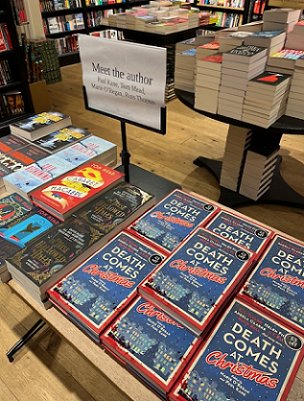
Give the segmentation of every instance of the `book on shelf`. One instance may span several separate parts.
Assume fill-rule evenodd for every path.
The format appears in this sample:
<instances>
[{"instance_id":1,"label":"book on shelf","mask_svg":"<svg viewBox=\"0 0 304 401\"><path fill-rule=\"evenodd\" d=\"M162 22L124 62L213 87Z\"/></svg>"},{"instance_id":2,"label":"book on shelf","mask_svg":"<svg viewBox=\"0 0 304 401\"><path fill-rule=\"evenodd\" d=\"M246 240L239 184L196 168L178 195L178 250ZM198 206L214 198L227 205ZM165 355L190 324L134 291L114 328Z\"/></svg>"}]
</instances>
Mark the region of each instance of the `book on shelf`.
<instances>
[{"instance_id":1,"label":"book on shelf","mask_svg":"<svg viewBox=\"0 0 304 401\"><path fill-rule=\"evenodd\" d=\"M189 194L180 190L175 190L167 196L145 214L133 223L129 228L130 232L149 242L153 245L161 249L163 252L170 253L198 226L206 223L220 209L208 200L195 194Z\"/></svg>"},{"instance_id":2,"label":"book on shelf","mask_svg":"<svg viewBox=\"0 0 304 401\"><path fill-rule=\"evenodd\" d=\"M109 189L123 179L123 174L104 165L96 162L89 162L80 167L66 173L31 193L31 197L34 204L49 212L61 220L63 220L95 198L101 195L103 191Z\"/></svg>"},{"instance_id":3,"label":"book on shelf","mask_svg":"<svg viewBox=\"0 0 304 401\"><path fill-rule=\"evenodd\" d=\"M173 319L152 303L147 301L141 297L137 297L130 305L102 336L102 342L107 349L124 363L126 367L147 384L159 395L164 398L200 344L200 340L182 325Z\"/></svg>"},{"instance_id":4,"label":"book on shelf","mask_svg":"<svg viewBox=\"0 0 304 401\"><path fill-rule=\"evenodd\" d=\"M274 318L281 321L286 325L299 332L304 335L303 296L303 292L304 282L302 272L304 257L304 243L302 242L276 235L266 252L260 260L259 263L243 287L240 293L247 300Z\"/></svg>"},{"instance_id":5,"label":"book on shelf","mask_svg":"<svg viewBox=\"0 0 304 401\"><path fill-rule=\"evenodd\" d=\"M0 61L0 83L1 87L2 85L4 86L10 83L14 82L14 74L12 71L9 60L5 59L1 60Z\"/></svg>"},{"instance_id":6,"label":"book on shelf","mask_svg":"<svg viewBox=\"0 0 304 401\"><path fill-rule=\"evenodd\" d=\"M54 285L48 292L51 302L65 312L74 322L97 342L101 341L99 336L127 305L136 297L138 285L147 277L164 258L162 254L143 242L126 233L122 232L104 246L74 270Z\"/></svg>"},{"instance_id":7,"label":"book on shelf","mask_svg":"<svg viewBox=\"0 0 304 401\"><path fill-rule=\"evenodd\" d=\"M181 244L179 248L144 281L139 288L140 295L153 302L178 321L198 335L206 333L208 328L218 316L224 306L236 292L249 273L254 260L254 254L250 251L209 231L199 228L190 237Z\"/></svg>"},{"instance_id":8,"label":"book on shelf","mask_svg":"<svg viewBox=\"0 0 304 401\"><path fill-rule=\"evenodd\" d=\"M31 141L41 138L55 131L65 127L71 125L71 121L70 117L58 112L44 112L32 116L28 118L19 121L10 125L11 133L22 137Z\"/></svg>"},{"instance_id":9,"label":"book on shelf","mask_svg":"<svg viewBox=\"0 0 304 401\"><path fill-rule=\"evenodd\" d=\"M0 95L0 117L4 119L13 116L22 115L25 111L25 107L23 95L21 91L15 90L13 91L8 91Z\"/></svg>"},{"instance_id":10,"label":"book on shelf","mask_svg":"<svg viewBox=\"0 0 304 401\"><path fill-rule=\"evenodd\" d=\"M4 227L6 227L13 223L13 222L22 218L26 215L33 209L33 205L20 195L16 193L12 193L5 196L0 199L0 231Z\"/></svg>"},{"instance_id":11,"label":"book on shelf","mask_svg":"<svg viewBox=\"0 0 304 401\"><path fill-rule=\"evenodd\" d=\"M13 48L11 39L7 24L5 23L0 23L0 52L10 50Z\"/></svg>"},{"instance_id":12,"label":"book on shelf","mask_svg":"<svg viewBox=\"0 0 304 401\"><path fill-rule=\"evenodd\" d=\"M303 337L292 330L241 300L236 299L226 311L206 341L200 348L177 382L173 390L169 395L169 401L187 401L191 400L204 401L209 398L216 400L239 400L246 401L275 400L286 401L290 388L302 361L304 352L303 345Z\"/></svg>"}]
</instances>

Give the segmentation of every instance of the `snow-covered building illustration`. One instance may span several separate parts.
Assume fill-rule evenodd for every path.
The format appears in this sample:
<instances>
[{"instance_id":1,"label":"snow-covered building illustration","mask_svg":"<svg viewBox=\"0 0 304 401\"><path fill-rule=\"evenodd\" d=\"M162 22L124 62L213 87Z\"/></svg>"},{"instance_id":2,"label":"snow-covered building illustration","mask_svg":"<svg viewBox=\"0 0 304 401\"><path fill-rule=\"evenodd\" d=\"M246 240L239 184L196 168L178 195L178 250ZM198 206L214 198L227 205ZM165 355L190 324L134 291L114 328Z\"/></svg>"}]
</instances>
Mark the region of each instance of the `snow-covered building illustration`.
<instances>
[{"instance_id":1,"label":"snow-covered building illustration","mask_svg":"<svg viewBox=\"0 0 304 401\"><path fill-rule=\"evenodd\" d=\"M58 292L62 294L71 302L76 305L82 305L89 301L93 298L95 297L95 293L92 292L87 289L85 284L81 283L79 280L75 280L73 276L71 276L66 279L62 281L60 287L57 287Z\"/></svg>"},{"instance_id":2,"label":"snow-covered building illustration","mask_svg":"<svg viewBox=\"0 0 304 401\"><path fill-rule=\"evenodd\" d=\"M154 239L164 234L164 232L157 227L148 222L143 219L137 222L135 227L137 231L148 236L148 238Z\"/></svg>"},{"instance_id":3,"label":"snow-covered building illustration","mask_svg":"<svg viewBox=\"0 0 304 401\"><path fill-rule=\"evenodd\" d=\"M160 343L158 347L158 349L153 360L153 367L163 373L164 376L169 376L175 368L179 360L179 358L177 352L171 348L170 348L164 343Z\"/></svg>"},{"instance_id":4,"label":"snow-covered building illustration","mask_svg":"<svg viewBox=\"0 0 304 401\"><path fill-rule=\"evenodd\" d=\"M90 308L89 312L89 316L93 318L97 321L99 322L103 320L108 317L113 308L111 303L110 301L103 298L102 296L98 296L98 297L94 302Z\"/></svg>"},{"instance_id":5,"label":"snow-covered building illustration","mask_svg":"<svg viewBox=\"0 0 304 401\"><path fill-rule=\"evenodd\" d=\"M304 320L304 306L299 304L293 300L290 303L288 313L291 318L295 321L301 324L303 324Z\"/></svg>"},{"instance_id":6,"label":"snow-covered building illustration","mask_svg":"<svg viewBox=\"0 0 304 401\"><path fill-rule=\"evenodd\" d=\"M166 233L162 240L162 245L166 248L172 250L179 245L180 241L179 240L176 236L172 235L172 233Z\"/></svg>"},{"instance_id":7,"label":"snow-covered building illustration","mask_svg":"<svg viewBox=\"0 0 304 401\"><path fill-rule=\"evenodd\" d=\"M124 320L120 321L112 332L116 339L123 344L123 345L137 354L144 355L152 346L156 345L157 341L153 338L150 338L147 334L143 333L143 329L142 326L136 326L136 324L126 317Z\"/></svg>"},{"instance_id":8,"label":"snow-covered building illustration","mask_svg":"<svg viewBox=\"0 0 304 401\"><path fill-rule=\"evenodd\" d=\"M209 311L211 307L210 302L206 297L201 296L198 292L194 292L191 297L188 303L188 310L191 314L196 316L200 318L203 318Z\"/></svg>"},{"instance_id":9,"label":"snow-covered building illustration","mask_svg":"<svg viewBox=\"0 0 304 401\"><path fill-rule=\"evenodd\" d=\"M190 374L190 375L187 381L187 387L183 390L185 394L189 397L194 400L213 401L235 401L231 398L227 398L225 394L221 391L217 391L217 383L213 382L209 383L208 377L201 377L195 369Z\"/></svg>"},{"instance_id":10,"label":"snow-covered building illustration","mask_svg":"<svg viewBox=\"0 0 304 401\"><path fill-rule=\"evenodd\" d=\"M150 283L152 287L161 293L166 295L166 297L172 300L177 301L178 301L185 296L190 292L190 290L177 283L177 279L171 278L165 275L160 271L153 277L153 283Z\"/></svg>"},{"instance_id":11,"label":"snow-covered building illustration","mask_svg":"<svg viewBox=\"0 0 304 401\"><path fill-rule=\"evenodd\" d=\"M268 306L273 309L277 309L277 310L281 309L283 305L287 302L287 298L283 296L282 296L274 291L272 291L270 287L267 287L260 283L257 283L252 281L246 290L246 293L254 299L256 299L260 302Z\"/></svg>"}]
</instances>

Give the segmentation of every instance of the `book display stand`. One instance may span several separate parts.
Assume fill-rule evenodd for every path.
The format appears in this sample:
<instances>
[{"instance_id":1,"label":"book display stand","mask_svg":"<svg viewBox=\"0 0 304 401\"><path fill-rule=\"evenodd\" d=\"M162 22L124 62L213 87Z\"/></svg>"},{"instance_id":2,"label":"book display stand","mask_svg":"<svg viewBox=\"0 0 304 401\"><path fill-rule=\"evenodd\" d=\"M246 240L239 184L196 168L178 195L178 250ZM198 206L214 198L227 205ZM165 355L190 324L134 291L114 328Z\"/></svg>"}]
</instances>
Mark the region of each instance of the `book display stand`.
<instances>
[{"instance_id":1,"label":"book display stand","mask_svg":"<svg viewBox=\"0 0 304 401\"><path fill-rule=\"evenodd\" d=\"M250 128L252 132L255 148L261 151L271 148L278 147L284 133L289 134L303 135L304 131L304 121L293 117L283 116L267 129L255 126L242 121L237 120L227 117L198 110L194 108L194 94L180 90L176 90L177 97L188 107L210 118L229 124L246 128ZM256 203L273 203L287 205L300 208L304 208L304 197L295 191L285 182L280 173L280 164L282 159L279 157L270 188ZM223 187L222 186L218 202L233 208L243 206L254 203L254 201L238 193ZM196 166L208 168L219 181L220 179L222 161L214 160L200 156L193 161Z\"/></svg>"}]
</instances>

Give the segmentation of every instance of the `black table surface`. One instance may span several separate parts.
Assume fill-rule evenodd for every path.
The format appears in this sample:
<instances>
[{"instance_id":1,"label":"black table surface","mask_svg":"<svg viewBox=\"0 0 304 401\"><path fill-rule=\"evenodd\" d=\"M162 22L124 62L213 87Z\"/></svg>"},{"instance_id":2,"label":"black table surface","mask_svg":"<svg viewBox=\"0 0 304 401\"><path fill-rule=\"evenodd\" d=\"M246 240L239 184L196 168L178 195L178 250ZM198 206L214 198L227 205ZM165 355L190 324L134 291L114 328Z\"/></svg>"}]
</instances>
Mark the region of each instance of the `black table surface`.
<instances>
[{"instance_id":1,"label":"black table surface","mask_svg":"<svg viewBox=\"0 0 304 401\"><path fill-rule=\"evenodd\" d=\"M196 109L194 106L194 93L184 91L177 89L175 89L176 96L180 101L190 108L201 114L213 119L229 124L257 130L265 131L265 129L245 122L224 116L217 114L210 113L206 111ZM281 133L303 135L304 133L304 120L299 119L284 115L266 130L273 133Z\"/></svg>"}]
</instances>

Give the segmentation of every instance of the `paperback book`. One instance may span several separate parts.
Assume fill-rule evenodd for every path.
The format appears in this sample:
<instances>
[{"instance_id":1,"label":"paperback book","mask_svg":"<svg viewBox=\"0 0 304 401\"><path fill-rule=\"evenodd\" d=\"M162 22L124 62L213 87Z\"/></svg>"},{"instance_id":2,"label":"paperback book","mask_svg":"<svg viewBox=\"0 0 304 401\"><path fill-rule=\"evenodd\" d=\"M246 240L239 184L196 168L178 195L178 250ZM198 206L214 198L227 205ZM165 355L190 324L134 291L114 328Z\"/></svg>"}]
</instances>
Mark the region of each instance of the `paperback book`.
<instances>
[{"instance_id":1,"label":"paperback book","mask_svg":"<svg viewBox=\"0 0 304 401\"><path fill-rule=\"evenodd\" d=\"M7 153L19 149L28 145L29 143L25 140L22 138L10 134L0 138L0 152Z\"/></svg>"},{"instance_id":2,"label":"paperback book","mask_svg":"<svg viewBox=\"0 0 304 401\"><path fill-rule=\"evenodd\" d=\"M180 190L175 190L161 201L144 215L130 226L130 231L134 234L144 239L157 246L163 251L169 253L173 251L194 229L200 225L204 224L217 213L218 207L212 204L207 200L199 196L193 196Z\"/></svg>"},{"instance_id":3,"label":"paperback book","mask_svg":"<svg viewBox=\"0 0 304 401\"><path fill-rule=\"evenodd\" d=\"M241 295L268 313L275 318L282 321L287 325L291 326L302 334L304 334L304 282L303 278L304 272L304 243L291 240L277 235L267 251L242 289Z\"/></svg>"},{"instance_id":4,"label":"paperback book","mask_svg":"<svg viewBox=\"0 0 304 401\"><path fill-rule=\"evenodd\" d=\"M131 371L137 375L155 390L159 394L164 397L170 389L180 373L195 351L200 343L199 339L182 325L167 315L160 309L150 302L149 302L138 296L127 309L109 328L101 337L104 346L122 360Z\"/></svg>"},{"instance_id":5,"label":"paperback book","mask_svg":"<svg viewBox=\"0 0 304 401\"><path fill-rule=\"evenodd\" d=\"M26 215L32 210L33 206L32 204L15 192L11 194L6 196L0 199L0 231L3 227L7 227L15 221L21 218Z\"/></svg>"},{"instance_id":6,"label":"paperback book","mask_svg":"<svg viewBox=\"0 0 304 401\"><path fill-rule=\"evenodd\" d=\"M201 334L206 328L210 326L224 305L245 279L253 262L253 253L204 229L198 229L157 269L143 282L139 289L140 293L147 299L155 303L180 322L188 327L197 334Z\"/></svg>"},{"instance_id":7,"label":"paperback book","mask_svg":"<svg viewBox=\"0 0 304 401\"><path fill-rule=\"evenodd\" d=\"M137 287L165 257L147 245L126 233L122 232L98 251L72 272L57 283L48 293L52 302L66 312L83 329L98 342L102 332L136 295Z\"/></svg>"},{"instance_id":8,"label":"paperback book","mask_svg":"<svg viewBox=\"0 0 304 401\"><path fill-rule=\"evenodd\" d=\"M303 358L303 338L280 323L236 298L225 313L213 331L177 382L173 390L169 395L169 401L183 401L230 400L253 401L270 400L285 401L294 378Z\"/></svg>"}]
</instances>

